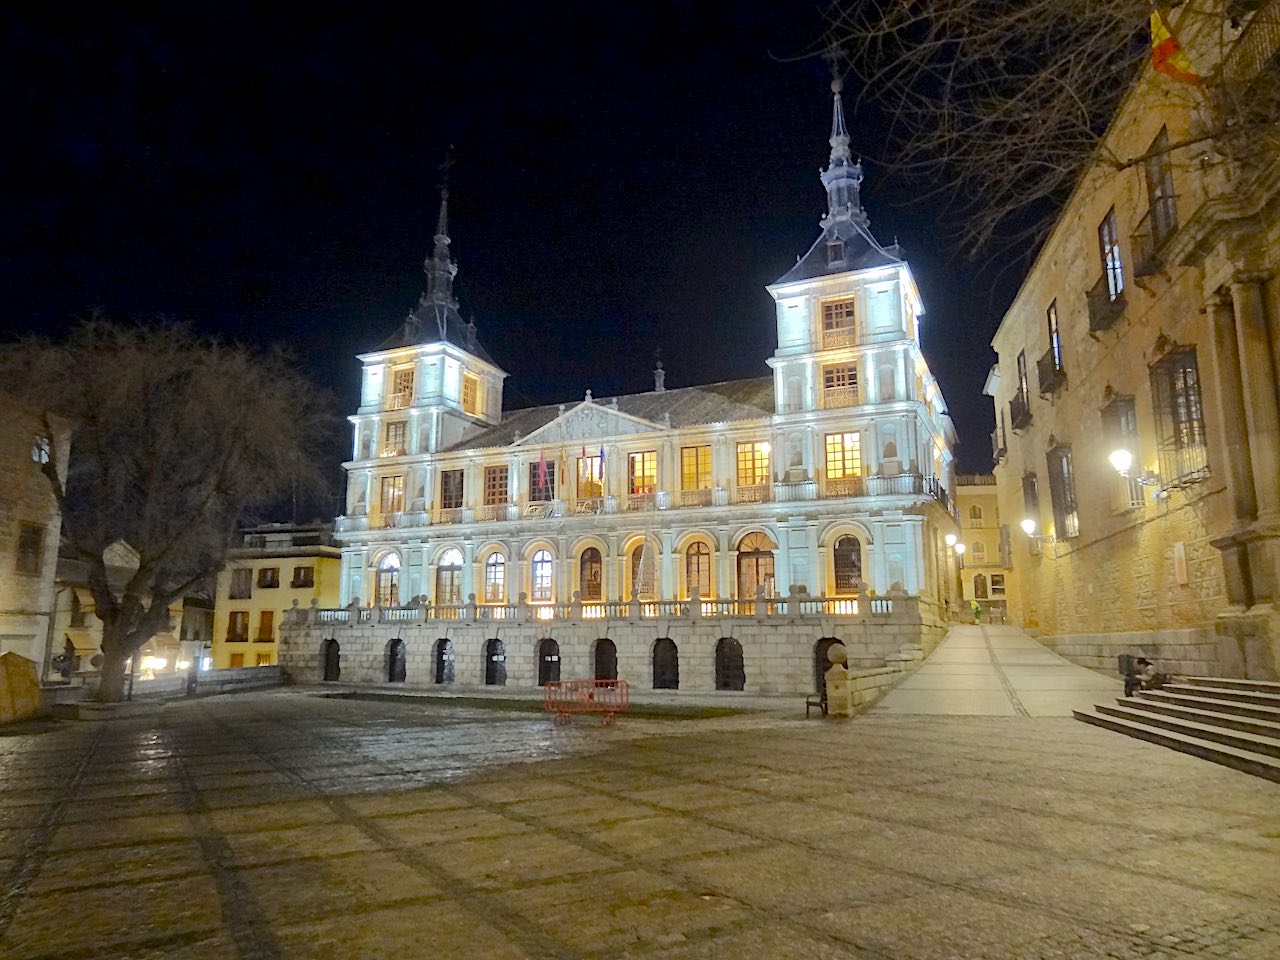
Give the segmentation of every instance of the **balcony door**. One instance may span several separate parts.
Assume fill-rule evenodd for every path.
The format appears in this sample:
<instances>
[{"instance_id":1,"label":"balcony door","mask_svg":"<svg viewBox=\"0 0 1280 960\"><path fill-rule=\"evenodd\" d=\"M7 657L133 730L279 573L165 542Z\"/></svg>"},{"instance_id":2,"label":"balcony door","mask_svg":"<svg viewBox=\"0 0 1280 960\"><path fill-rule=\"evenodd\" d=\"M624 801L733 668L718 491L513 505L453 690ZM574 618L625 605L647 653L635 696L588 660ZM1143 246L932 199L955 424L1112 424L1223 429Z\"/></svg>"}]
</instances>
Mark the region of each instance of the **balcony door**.
<instances>
[{"instance_id":1,"label":"balcony door","mask_svg":"<svg viewBox=\"0 0 1280 960\"><path fill-rule=\"evenodd\" d=\"M764 587L765 596L772 596L776 593L775 584L775 563L774 552L776 546L764 533L751 533L744 537L738 544L738 598L743 599L755 598L759 587Z\"/></svg>"}]
</instances>

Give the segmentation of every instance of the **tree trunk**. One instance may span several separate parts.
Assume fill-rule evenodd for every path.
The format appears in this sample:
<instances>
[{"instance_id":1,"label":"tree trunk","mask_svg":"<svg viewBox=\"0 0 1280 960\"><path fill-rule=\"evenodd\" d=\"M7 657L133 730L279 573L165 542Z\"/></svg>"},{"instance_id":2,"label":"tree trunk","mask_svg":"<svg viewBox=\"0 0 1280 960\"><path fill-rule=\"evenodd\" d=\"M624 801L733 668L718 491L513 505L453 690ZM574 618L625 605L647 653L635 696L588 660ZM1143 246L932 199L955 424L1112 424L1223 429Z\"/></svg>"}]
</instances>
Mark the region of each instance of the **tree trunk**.
<instances>
[{"instance_id":1,"label":"tree trunk","mask_svg":"<svg viewBox=\"0 0 1280 960\"><path fill-rule=\"evenodd\" d=\"M96 697L98 701L108 703L120 702L124 697L124 686L126 679L126 665L129 657L119 643L107 643L104 637L103 650L103 660Z\"/></svg>"}]
</instances>

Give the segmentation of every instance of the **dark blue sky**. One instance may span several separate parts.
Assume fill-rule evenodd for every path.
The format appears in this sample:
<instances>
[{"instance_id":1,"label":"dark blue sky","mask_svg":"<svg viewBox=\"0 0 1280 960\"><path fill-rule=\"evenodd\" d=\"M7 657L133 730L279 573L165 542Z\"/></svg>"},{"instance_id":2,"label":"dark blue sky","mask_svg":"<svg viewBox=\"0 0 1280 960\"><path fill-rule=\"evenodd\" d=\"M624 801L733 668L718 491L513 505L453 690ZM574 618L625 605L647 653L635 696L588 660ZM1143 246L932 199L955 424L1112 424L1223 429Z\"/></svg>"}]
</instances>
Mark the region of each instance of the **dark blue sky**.
<instances>
[{"instance_id":1,"label":"dark blue sky","mask_svg":"<svg viewBox=\"0 0 1280 960\"><path fill-rule=\"evenodd\" d=\"M670 386L766 374L775 336L771 301L764 289L813 242L824 199L816 174L828 154L829 96L824 63L794 58L823 33L819 13L804 5L661 2L642 12L589 4L383 13L349 8L339 17L230 5L201 13L179 8L146 20L118 9L10 13L0 49L8 130L0 234L0 335L56 331L95 306L117 317L189 319L202 329L260 343L283 341L353 410L358 352L382 341L416 301L436 216L437 167L449 143L457 145L450 212L460 296L490 353L509 371L508 407L651 388L654 350L661 346ZM927 301L923 344L960 429L965 468L989 467L990 405L979 393L992 356L987 345L1011 289L978 276L963 254L951 250L947 217L911 202L917 188L868 161L864 200L882 243L899 236ZM863 113L850 116L855 149L874 159L883 144L878 117Z\"/></svg>"}]
</instances>

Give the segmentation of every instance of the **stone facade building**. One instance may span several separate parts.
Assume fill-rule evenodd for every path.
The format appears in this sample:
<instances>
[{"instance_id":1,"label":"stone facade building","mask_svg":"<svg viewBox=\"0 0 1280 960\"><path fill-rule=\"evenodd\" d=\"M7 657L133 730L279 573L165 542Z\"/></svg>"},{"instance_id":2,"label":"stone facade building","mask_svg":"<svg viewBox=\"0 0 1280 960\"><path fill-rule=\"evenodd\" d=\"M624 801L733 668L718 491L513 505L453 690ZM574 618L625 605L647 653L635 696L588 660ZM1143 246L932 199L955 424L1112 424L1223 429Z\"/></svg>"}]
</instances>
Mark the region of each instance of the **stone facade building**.
<instances>
[{"instance_id":1,"label":"stone facade building","mask_svg":"<svg viewBox=\"0 0 1280 960\"><path fill-rule=\"evenodd\" d=\"M829 164L820 176L828 199L820 236L794 266L768 288L776 304L777 348L761 378L667 389L660 364L652 392L612 397L585 396L566 403L502 412L504 372L488 355L456 307L445 198L420 304L391 341L363 356L363 385L348 473L347 510L335 527L342 546L341 603L350 609L310 613L282 643L281 665L308 679L322 675L321 644L342 623L343 679L384 680L405 668L417 682L493 682L495 662L514 680L621 675L645 686L675 686L661 664L679 647L680 687L811 690L814 645L844 622L870 660L936 642L946 615L942 603L943 537L955 528L950 495L954 431L941 392L919 348L920 296L902 253L875 240L859 196L862 167L851 158L839 90L835 90ZM731 677L712 670L725 637L738 647ZM386 652L392 638L402 640L397 659Z\"/></svg>"},{"instance_id":2,"label":"stone facade building","mask_svg":"<svg viewBox=\"0 0 1280 960\"><path fill-rule=\"evenodd\" d=\"M1204 84L1190 85L1144 68L1107 132L1099 164L1082 178L992 341L1000 359L987 386L996 406L995 469L1001 514L1013 524L1011 619L1038 632L1061 652L1086 665L1114 669L1114 654L1143 651L1179 673L1274 676L1280 654L1280 406L1276 400L1280 355L1280 145L1273 122L1259 123L1251 110L1275 102L1280 40L1280 4L1270 1L1232 19L1221 4L1176 7L1174 27Z\"/></svg>"},{"instance_id":3,"label":"stone facade building","mask_svg":"<svg viewBox=\"0 0 1280 960\"><path fill-rule=\"evenodd\" d=\"M37 663L41 672L47 659L55 592L55 575L61 523L60 513L49 483L41 469L51 461L64 479L70 446L70 430L64 420L31 410L0 394L6 415L0 419L0 653L13 652Z\"/></svg>"}]
</instances>

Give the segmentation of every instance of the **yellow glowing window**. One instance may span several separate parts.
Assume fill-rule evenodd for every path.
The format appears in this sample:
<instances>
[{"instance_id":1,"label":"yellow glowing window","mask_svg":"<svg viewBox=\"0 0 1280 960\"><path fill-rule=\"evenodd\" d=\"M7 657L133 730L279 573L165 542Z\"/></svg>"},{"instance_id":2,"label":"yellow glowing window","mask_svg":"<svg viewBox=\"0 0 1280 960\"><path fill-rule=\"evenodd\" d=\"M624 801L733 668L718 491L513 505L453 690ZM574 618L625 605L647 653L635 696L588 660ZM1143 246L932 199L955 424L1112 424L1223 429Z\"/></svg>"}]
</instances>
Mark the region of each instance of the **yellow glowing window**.
<instances>
[{"instance_id":1,"label":"yellow glowing window","mask_svg":"<svg viewBox=\"0 0 1280 960\"><path fill-rule=\"evenodd\" d=\"M577 458L577 497L584 499L597 498L603 496L603 481L601 459L598 455Z\"/></svg>"},{"instance_id":2,"label":"yellow glowing window","mask_svg":"<svg viewBox=\"0 0 1280 960\"><path fill-rule=\"evenodd\" d=\"M860 435L856 432L827 434L825 438L826 452L826 477L831 480L861 476L860 445Z\"/></svg>"},{"instance_id":3,"label":"yellow glowing window","mask_svg":"<svg viewBox=\"0 0 1280 960\"><path fill-rule=\"evenodd\" d=\"M464 412L471 414L478 413L479 378L475 376L464 372L462 386L462 404Z\"/></svg>"},{"instance_id":4,"label":"yellow glowing window","mask_svg":"<svg viewBox=\"0 0 1280 960\"><path fill-rule=\"evenodd\" d=\"M849 299L829 302L822 304L822 322L824 333L851 331L854 326L855 320L854 299Z\"/></svg>"},{"instance_id":5,"label":"yellow glowing window","mask_svg":"<svg viewBox=\"0 0 1280 960\"><path fill-rule=\"evenodd\" d=\"M629 478L629 494L650 494L656 492L656 450L628 454Z\"/></svg>"},{"instance_id":6,"label":"yellow glowing window","mask_svg":"<svg viewBox=\"0 0 1280 960\"><path fill-rule=\"evenodd\" d=\"M739 486L752 486L768 483L770 478L770 444L766 441L737 443L737 481Z\"/></svg>"},{"instance_id":7,"label":"yellow glowing window","mask_svg":"<svg viewBox=\"0 0 1280 960\"><path fill-rule=\"evenodd\" d=\"M392 456L404 453L406 448L406 429L407 425L405 421L397 421L386 424L386 440L383 453L388 456Z\"/></svg>"},{"instance_id":8,"label":"yellow glowing window","mask_svg":"<svg viewBox=\"0 0 1280 960\"><path fill-rule=\"evenodd\" d=\"M395 513L403 511L404 493L404 475L383 477L381 481L381 512L386 513Z\"/></svg>"},{"instance_id":9,"label":"yellow glowing window","mask_svg":"<svg viewBox=\"0 0 1280 960\"><path fill-rule=\"evenodd\" d=\"M509 474L508 467L504 466L486 466L484 472L484 488L483 492L485 505L499 505L508 503L508 478Z\"/></svg>"},{"instance_id":10,"label":"yellow glowing window","mask_svg":"<svg viewBox=\"0 0 1280 960\"><path fill-rule=\"evenodd\" d=\"M699 490L710 489L712 485L711 449L709 445L682 447L681 452L681 490Z\"/></svg>"}]
</instances>

